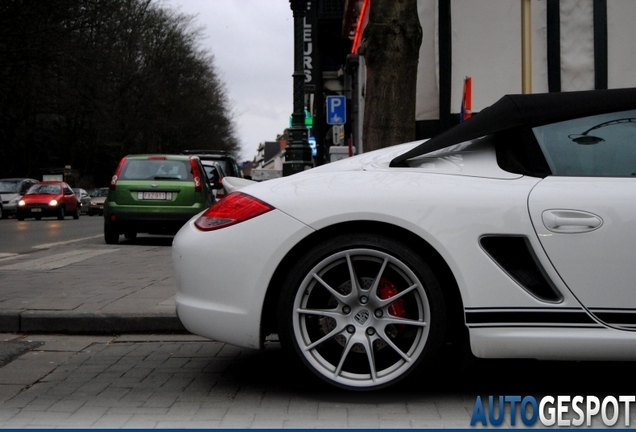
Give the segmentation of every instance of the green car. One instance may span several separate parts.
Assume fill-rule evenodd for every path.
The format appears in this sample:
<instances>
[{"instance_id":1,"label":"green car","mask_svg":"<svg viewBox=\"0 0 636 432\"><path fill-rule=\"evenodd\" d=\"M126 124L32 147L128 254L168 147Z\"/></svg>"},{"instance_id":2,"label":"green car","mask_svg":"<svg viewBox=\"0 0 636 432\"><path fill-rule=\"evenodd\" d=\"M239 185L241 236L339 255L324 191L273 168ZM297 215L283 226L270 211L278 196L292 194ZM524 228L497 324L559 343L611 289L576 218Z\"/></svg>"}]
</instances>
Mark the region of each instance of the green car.
<instances>
[{"instance_id":1,"label":"green car","mask_svg":"<svg viewBox=\"0 0 636 432\"><path fill-rule=\"evenodd\" d=\"M108 195L104 203L104 239L107 244L117 244L122 233L127 239L134 239L138 233L161 234L174 234L193 216L208 208L215 200L205 176L204 170L198 157L179 155L128 155L121 160L110 183Z\"/></svg>"}]
</instances>

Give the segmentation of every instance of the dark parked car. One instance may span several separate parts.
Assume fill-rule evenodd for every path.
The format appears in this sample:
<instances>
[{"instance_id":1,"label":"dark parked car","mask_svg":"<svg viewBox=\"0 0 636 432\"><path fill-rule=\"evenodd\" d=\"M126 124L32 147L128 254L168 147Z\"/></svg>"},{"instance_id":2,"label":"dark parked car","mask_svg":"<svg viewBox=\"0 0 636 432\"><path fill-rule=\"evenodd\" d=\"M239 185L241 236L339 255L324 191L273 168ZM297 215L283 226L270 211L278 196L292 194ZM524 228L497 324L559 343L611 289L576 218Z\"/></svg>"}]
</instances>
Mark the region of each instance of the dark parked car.
<instances>
[{"instance_id":1,"label":"dark parked car","mask_svg":"<svg viewBox=\"0 0 636 432\"><path fill-rule=\"evenodd\" d=\"M183 154L198 156L201 161L204 165L209 162L210 163L214 162L221 166L222 169L226 176L243 178L242 172L235 158L229 153L224 151L210 150L183 150Z\"/></svg>"},{"instance_id":2,"label":"dark parked car","mask_svg":"<svg viewBox=\"0 0 636 432\"><path fill-rule=\"evenodd\" d=\"M225 196L225 192L223 186L223 179L226 175L222 166L219 162L214 161L210 160L201 160L208 182L216 200L220 200Z\"/></svg>"},{"instance_id":3,"label":"dark parked car","mask_svg":"<svg viewBox=\"0 0 636 432\"><path fill-rule=\"evenodd\" d=\"M29 188L20 200L18 204L17 219L21 221L27 218L33 217L37 220L50 216L56 216L59 220L63 220L67 214L73 215L74 220L80 218L80 206L75 194L71 188L67 183L58 181L47 181L37 183Z\"/></svg>"},{"instance_id":4,"label":"dark parked car","mask_svg":"<svg viewBox=\"0 0 636 432\"><path fill-rule=\"evenodd\" d=\"M91 198L87 191L85 189L79 188L73 188L73 192L74 192L80 204L81 213L85 214L89 211L88 210L90 204Z\"/></svg>"},{"instance_id":5,"label":"dark parked car","mask_svg":"<svg viewBox=\"0 0 636 432\"><path fill-rule=\"evenodd\" d=\"M124 234L127 239L135 238L138 233L163 234L173 234L192 217L206 209L213 203L214 199L199 158L194 156L176 155L130 155L123 158L119 164L111 181L108 196L104 204L104 236L106 244L118 243L119 235Z\"/></svg>"},{"instance_id":6,"label":"dark parked car","mask_svg":"<svg viewBox=\"0 0 636 432\"><path fill-rule=\"evenodd\" d=\"M105 187L106 188L99 188L89 191L90 198L90 203L88 209L87 215L92 216L97 214L101 216L103 213L104 203L106 198L108 194L109 188Z\"/></svg>"}]
</instances>

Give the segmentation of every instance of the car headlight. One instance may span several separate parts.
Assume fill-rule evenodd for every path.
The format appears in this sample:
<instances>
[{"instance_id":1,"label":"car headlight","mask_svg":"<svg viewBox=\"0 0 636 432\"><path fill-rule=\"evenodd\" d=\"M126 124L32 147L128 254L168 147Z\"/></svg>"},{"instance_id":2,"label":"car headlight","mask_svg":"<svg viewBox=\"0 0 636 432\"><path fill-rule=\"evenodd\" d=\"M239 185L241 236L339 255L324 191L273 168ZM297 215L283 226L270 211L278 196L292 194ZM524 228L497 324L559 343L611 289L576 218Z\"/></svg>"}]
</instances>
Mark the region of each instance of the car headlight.
<instances>
[{"instance_id":1,"label":"car headlight","mask_svg":"<svg viewBox=\"0 0 636 432\"><path fill-rule=\"evenodd\" d=\"M18 204L21 200L21 198L20 197L16 197L12 199L7 203L10 204Z\"/></svg>"},{"instance_id":2,"label":"car headlight","mask_svg":"<svg viewBox=\"0 0 636 432\"><path fill-rule=\"evenodd\" d=\"M19 206L25 206L25 201L21 199L20 199L18 203Z\"/></svg>"},{"instance_id":3,"label":"car headlight","mask_svg":"<svg viewBox=\"0 0 636 432\"><path fill-rule=\"evenodd\" d=\"M58 202L58 201L54 199L49 202L49 206L57 206Z\"/></svg>"}]
</instances>

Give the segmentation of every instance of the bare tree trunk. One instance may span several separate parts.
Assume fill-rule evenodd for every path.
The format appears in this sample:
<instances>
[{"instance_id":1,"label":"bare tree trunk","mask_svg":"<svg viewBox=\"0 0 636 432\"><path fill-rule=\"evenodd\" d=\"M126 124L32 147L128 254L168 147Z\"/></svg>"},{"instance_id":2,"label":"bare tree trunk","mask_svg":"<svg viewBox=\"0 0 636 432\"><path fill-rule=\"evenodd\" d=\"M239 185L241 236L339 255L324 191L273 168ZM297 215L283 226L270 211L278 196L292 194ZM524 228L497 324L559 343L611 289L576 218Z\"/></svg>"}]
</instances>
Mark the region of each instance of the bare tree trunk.
<instances>
[{"instance_id":1,"label":"bare tree trunk","mask_svg":"<svg viewBox=\"0 0 636 432\"><path fill-rule=\"evenodd\" d=\"M417 69L422 33L417 12L417 0L373 0L371 4L368 23L364 33L360 52L365 58L367 69L367 76L363 134L363 148L365 152L415 139L415 105Z\"/></svg>"}]
</instances>

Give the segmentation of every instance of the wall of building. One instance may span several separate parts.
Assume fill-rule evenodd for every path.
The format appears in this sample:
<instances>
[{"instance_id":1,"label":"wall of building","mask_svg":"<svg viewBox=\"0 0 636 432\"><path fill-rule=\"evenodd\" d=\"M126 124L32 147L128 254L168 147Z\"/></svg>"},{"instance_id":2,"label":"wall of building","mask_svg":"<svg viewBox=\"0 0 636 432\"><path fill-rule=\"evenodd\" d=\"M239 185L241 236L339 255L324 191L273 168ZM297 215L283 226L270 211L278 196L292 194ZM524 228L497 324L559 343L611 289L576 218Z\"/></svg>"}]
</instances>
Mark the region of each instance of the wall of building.
<instances>
[{"instance_id":1,"label":"wall of building","mask_svg":"<svg viewBox=\"0 0 636 432\"><path fill-rule=\"evenodd\" d=\"M597 47L603 44L607 58L605 74L608 88L636 87L636 25L636 0L562 0L554 2L550 0L531 0L532 41L532 93L551 91L548 80L549 71L560 81L561 91L586 90L599 88L594 76L599 69L599 63L595 61L595 29L594 18L607 20L596 27L602 37ZM450 112L456 114L460 111L464 77L472 76L472 111L476 112L493 103L506 93L521 93L521 0L450 0L451 53L450 84ZM439 57L440 43L440 2L436 0L418 0L418 9L424 35L420 51L416 116L418 122L436 121L440 119L440 98L442 94ZM549 6L557 8L560 26L551 28L552 38L556 33L560 52L560 63L550 69L548 62L548 10ZM607 25L604 34L602 25Z\"/></svg>"}]
</instances>

